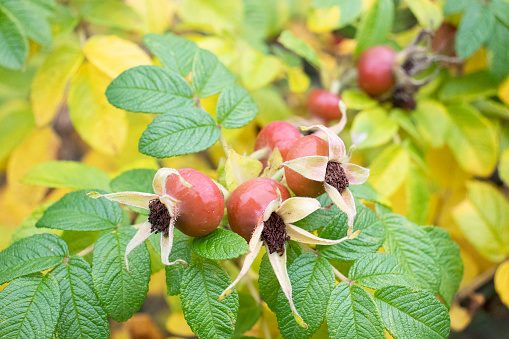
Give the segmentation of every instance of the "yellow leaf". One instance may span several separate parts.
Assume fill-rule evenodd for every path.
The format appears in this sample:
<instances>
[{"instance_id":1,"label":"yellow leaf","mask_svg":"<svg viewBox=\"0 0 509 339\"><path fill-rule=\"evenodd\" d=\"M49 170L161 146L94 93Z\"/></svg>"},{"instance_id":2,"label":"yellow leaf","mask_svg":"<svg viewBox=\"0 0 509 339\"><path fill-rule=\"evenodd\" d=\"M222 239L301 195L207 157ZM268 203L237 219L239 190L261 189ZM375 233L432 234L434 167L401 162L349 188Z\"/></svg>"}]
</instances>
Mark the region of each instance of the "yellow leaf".
<instances>
[{"instance_id":1,"label":"yellow leaf","mask_svg":"<svg viewBox=\"0 0 509 339\"><path fill-rule=\"evenodd\" d=\"M76 71L83 60L83 54L80 48L72 45L62 45L54 50L47 58L38 70L32 82L31 99L34 114L37 126L43 126L51 122L58 109L59 105L63 98L66 85Z\"/></svg>"},{"instance_id":2,"label":"yellow leaf","mask_svg":"<svg viewBox=\"0 0 509 339\"><path fill-rule=\"evenodd\" d=\"M235 151L239 154L249 154L253 152L255 139L259 130L254 122L253 122L240 129L225 129L221 131L227 143L232 146ZM219 163L220 159L226 157L223 149L219 142L216 142L208 151L215 165Z\"/></svg>"},{"instance_id":3,"label":"yellow leaf","mask_svg":"<svg viewBox=\"0 0 509 339\"><path fill-rule=\"evenodd\" d=\"M370 167L370 176L368 180L374 187L378 191L383 195L387 197L392 195L403 183L409 171L409 154L407 150L396 144L394 144L386 148L373 162Z\"/></svg>"},{"instance_id":4,"label":"yellow leaf","mask_svg":"<svg viewBox=\"0 0 509 339\"><path fill-rule=\"evenodd\" d=\"M191 154L175 157L169 158L165 158L160 160L163 167L175 168L176 169L187 168L191 168L199 171L216 180L217 176L216 171L211 168L209 162L204 157L199 154Z\"/></svg>"},{"instance_id":5,"label":"yellow leaf","mask_svg":"<svg viewBox=\"0 0 509 339\"><path fill-rule=\"evenodd\" d=\"M314 32L319 33L329 32L337 28L340 21L340 10L339 6L334 6L329 8L321 8L311 9L307 19L307 24L310 30Z\"/></svg>"},{"instance_id":6,"label":"yellow leaf","mask_svg":"<svg viewBox=\"0 0 509 339\"><path fill-rule=\"evenodd\" d=\"M309 78L303 71L300 67L288 67L287 70L288 76L288 80L290 91L300 93L306 91L309 86L310 82Z\"/></svg>"},{"instance_id":7,"label":"yellow leaf","mask_svg":"<svg viewBox=\"0 0 509 339\"><path fill-rule=\"evenodd\" d=\"M499 86L498 91L498 95L501 100L507 105L509 105L509 77L507 77Z\"/></svg>"},{"instance_id":8,"label":"yellow leaf","mask_svg":"<svg viewBox=\"0 0 509 339\"><path fill-rule=\"evenodd\" d=\"M502 153L498 166L498 169L499 175L502 180L505 184L509 186L509 148Z\"/></svg>"},{"instance_id":9,"label":"yellow leaf","mask_svg":"<svg viewBox=\"0 0 509 339\"><path fill-rule=\"evenodd\" d=\"M258 176L262 170L262 166L261 162L256 159L245 156L238 155L231 147L229 150L228 158L225 165L226 178L226 182L228 190L232 191L240 185L245 182L249 180Z\"/></svg>"},{"instance_id":10,"label":"yellow leaf","mask_svg":"<svg viewBox=\"0 0 509 339\"><path fill-rule=\"evenodd\" d=\"M440 149L430 149L426 156L426 161L433 174L435 179L440 187L451 189L456 189L463 186L465 181L472 177L472 176L459 167L452 154L448 148L444 147Z\"/></svg>"},{"instance_id":11,"label":"yellow leaf","mask_svg":"<svg viewBox=\"0 0 509 339\"><path fill-rule=\"evenodd\" d=\"M101 152L108 154L117 154L121 151L126 139L127 131L127 123L126 116L124 111L116 108L109 104L104 93L111 80L108 76L99 70L91 64L84 64L80 68L71 83L69 94L69 113L74 126L82 138L92 147Z\"/></svg>"},{"instance_id":12,"label":"yellow leaf","mask_svg":"<svg viewBox=\"0 0 509 339\"><path fill-rule=\"evenodd\" d=\"M170 26L173 20L173 16L175 9L173 2L162 0L127 0L126 3L132 7L140 16L147 31L151 33L164 33Z\"/></svg>"},{"instance_id":13,"label":"yellow leaf","mask_svg":"<svg viewBox=\"0 0 509 339\"><path fill-rule=\"evenodd\" d=\"M108 36L100 35L96 35L89 39L83 49L84 54L88 61L111 78L118 76L123 71L136 66L143 65L148 65L152 64L150 57L135 43L112 35Z\"/></svg>"},{"instance_id":14,"label":"yellow leaf","mask_svg":"<svg viewBox=\"0 0 509 339\"><path fill-rule=\"evenodd\" d=\"M477 71L484 70L487 68L486 61L486 49L483 47L476 52L469 58L466 61L463 69L465 74L473 73Z\"/></svg>"},{"instance_id":15,"label":"yellow leaf","mask_svg":"<svg viewBox=\"0 0 509 339\"><path fill-rule=\"evenodd\" d=\"M220 33L224 31L231 31L240 26L243 18L243 4L241 0L231 0L227 1L221 0L187 0L180 3L178 7L178 11L184 23L192 25L197 28L203 28L207 30L212 30L217 33Z\"/></svg>"},{"instance_id":16,"label":"yellow leaf","mask_svg":"<svg viewBox=\"0 0 509 339\"><path fill-rule=\"evenodd\" d=\"M442 22L443 18L441 9L438 4L428 0L407 0L407 3L412 12L417 18L421 26L428 29L434 30L438 28Z\"/></svg>"},{"instance_id":17,"label":"yellow leaf","mask_svg":"<svg viewBox=\"0 0 509 339\"><path fill-rule=\"evenodd\" d=\"M174 312L167 318L165 326L168 331L174 334L181 336L194 336L194 334L190 328L187 324L184 317L183 313L176 313Z\"/></svg>"},{"instance_id":18,"label":"yellow leaf","mask_svg":"<svg viewBox=\"0 0 509 339\"><path fill-rule=\"evenodd\" d=\"M468 311L468 310L456 304L453 304L450 309L449 313L451 320L451 329L458 332L463 330L467 327L471 320L471 316Z\"/></svg>"},{"instance_id":19,"label":"yellow leaf","mask_svg":"<svg viewBox=\"0 0 509 339\"><path fill-rule=\"evenodd\" d=\"M34 118L30 106L27 102L20 100L10 100L0 106L0 171L7 165L7 159L10 154L35 126Z\"/></svg>"},{"instance_id":20,"label":"yellow leaf","mask_svg":"<svg viewBox=\"0 0 509 339\"><path fill-rule=\"evenodd\" d=\"M60 141L51 128L47 127L46 128L34 130L25 139L13 152L10 157L7 167L7 178L8 188L17 199L18 203L32 208L41 203L45 196L48 188L23 184L18 181L33 167L40 163L56 159L58 150L60 146Z\"/></svg>"},{"instance_id":21,"label":"yellow leaf","mask_svg":"<svg viewBox=\"0 0 509 339\"><path fill-rule=\"evenodd\" d=\"M205 37L201 35L198 36L194 35L187 35L185 37L196 42L199 47L210 51L216 55L219 59L225 66L230 67L238 60L238 57L234 42L230 39L223 37L209 36L211 37Z\"/></svg>"},{"instance_id":22,"label":"yellow leaf","mask_svg":"<svg viewBox=\"0 0 509 339\"><path fill-rule=\"evenodd\" d=\"M498 268L495 275L494 279L495 289L503 303L509 308L509 261L504 261Z\"/></svg>"},{"instance_id":23,"label":"yellow leaf","mask_svg":"<svg viewBox=\"0 0 509 339\"><path fill-rule=\"evenodd\" d=\"M281 164L283 163L283 159L280 153L278 148L276 147L269 157L267 161L267 166L263 171L262 177L270 178L273 176L280 170L281 170Z\"/></svg>"},{"instance_id":24,"label":"yellow leaf","mask_svg":"<svg viewBox=\"0 0 509 339\"><path fill-rule=\"evenodd\" d=\"M459 225L462 230L464 235L475 248L487 259L496 262L500 261L509 255L509 203L503 195L494 187L489 184L480 182L471 182L467 185L468 189L468 198L454 208L453 215L455 222Z\"/></svg>"},{"instance_id":25,"label":"yellow leaf","mask_svg":"<svg viewBox=\"0 0 509 339\"><path fill-rule=\"evenodd\" d=\"M250 90L260 88L268 84L273 81L281 70L281 63L278 58L270 55L265 55L245 44L243 48L240 52L240 76L243 86Z\"/></svg>"}]
</instances>

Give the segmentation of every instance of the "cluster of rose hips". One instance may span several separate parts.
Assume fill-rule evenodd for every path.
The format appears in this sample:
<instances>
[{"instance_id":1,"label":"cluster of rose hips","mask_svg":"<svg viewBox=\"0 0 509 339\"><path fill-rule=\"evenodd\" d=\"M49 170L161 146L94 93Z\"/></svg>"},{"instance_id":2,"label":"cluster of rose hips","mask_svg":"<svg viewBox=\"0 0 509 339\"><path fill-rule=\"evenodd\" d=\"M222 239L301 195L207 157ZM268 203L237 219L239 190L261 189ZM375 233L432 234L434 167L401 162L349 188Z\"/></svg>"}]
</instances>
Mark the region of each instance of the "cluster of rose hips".
<instances>
[{"instance_id":1,"label":"cluster of rose hips","mask_svg":"<svg viewBox=\"0 0 509 339\"><path fill-rule=\"evenodd\" d=\"M282 288L288 299L296 321L302 326L307 327L293 304L291 286L286 268L285 243L291 239L306 244L331 245L357 237L360 232L352 232L355 213L354 199L347 187L351 184L361 184L368 178L369 170L349 163L344 143L335 133L321 125L308 128L318 130L318 134L303 136L297 128L284 121L275 121L264 127L257 137L255 150L265 150L267 154L278 149L282 157L287 187L272 178L257 177L243 183L227 196L221 194L227 190L202 173L192 169L176 169L162 168L156 174L153 181L154 194L134 192L122 192L101 195L95 192L89 194L92 198L105 197L111 200L149 210L148 220L140 226L137 233L127 246L125 253L126 267L129 253L154 233L161 233L161 257L164 264L169 265L184 262L180 260L170 263L168 258L171 251L175 227L188 236L197 237L207 235L217 228L223 219L225 197L229 225L232 230L244 238L249 244L249 250L239 276L220 296L219 301L227 296L242 276L246 273L264 244L271 263ZM348 217L349 232L346 237L336 240L323 239L292 224L323 207L315 198L325 192L331 199ZM289 189L297 196L292 198ZM324 137L327 141L316 135Z\"/></svg>"}]
</instances>

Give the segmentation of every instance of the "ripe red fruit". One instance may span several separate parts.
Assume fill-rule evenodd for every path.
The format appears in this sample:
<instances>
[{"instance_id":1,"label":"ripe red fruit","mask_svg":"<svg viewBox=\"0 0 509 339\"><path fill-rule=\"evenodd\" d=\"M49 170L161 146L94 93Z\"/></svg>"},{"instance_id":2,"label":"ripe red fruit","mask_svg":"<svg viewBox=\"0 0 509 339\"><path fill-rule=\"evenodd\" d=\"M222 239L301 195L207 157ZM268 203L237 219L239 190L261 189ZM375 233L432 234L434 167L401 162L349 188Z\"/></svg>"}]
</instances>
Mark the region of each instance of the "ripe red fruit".
<instances>
[{"instance_id":1,"label":"ripe red fruit","mask_svg":"<svg viewBox=\"0 0 509 339\"><path fill-rule=\"evenodd\" d=\"M223 218L224 212L224 199L219 189L216 185L209 177L202 173L193 169L186 168L178 170L179 174L193 187L187 187L182 184L176 174L168 176L166 183L166 192L173 198L179 200L178 207L179 214L175 223L175 227L188 236L198 237L208 234L217 228Z\"/></svg>"},{"instance_id":2,"label":"ripe red fruit","mask_svg":"<svg viewBox=\"0 0 509 339\"><path fill-rule=\"evenodd\" d=\"M340 97L326 90L320 89L316 89L309 94L307 102L308 108L311 114L326 121L337 120L341 119L342 115L339 107Z\"/></svg>"},{"instance_id":3,"label":"ripe red fruit","mask_svg":"<svg viewBox=\"0 0 509 339\"><path fill-rule=\"evenodd\" d=\"M307 156L313 156L317 155L322 156L329 156L328 144L325 140L313 135L308 135L296 141L289 150L287 160L291 160ZM289 168L285 166L285 176L289 188L298 196L316 197L324 193L324 188L323 183L305 178L305 177Z\"/></svg>"},{"instance_id":4,"label":"ripe red fruit","mask_svg":"<svg viewBox=\"0 0 509 339\"><path fill-rule=\"evenodd\" d=\"M372 95L380 95L389 91L395 85L395 78L393 74L392 68L396 60L396 52L389 46L381 45L366 49L360 56L358 62L358 86L366 93Z\"/></svg>"},{"instance_id":5,"label":"ripe red fruit","mask_svg":"<svg viewBox=\"0 0 509 339\"><path fill-rule=\"evenodd\" d=\"M293 143L302 136L297 128L284 121L274 121L263 127L256 138L254 150L259 150L265 148L272 150L276 147L278 148L284 161L286 159L287 153Z\"/></svg>"},{"instance_id":6,"label":"ripe red fruit","mask_svg":"<svg viewBox=\"0 0 509 339\"><path fill-rule=\"evenodd\" d=\"M262 216L269 203L277 198L277 189L280 190L282 201L291 197L286 187L272 179L266 178L254 178L238 186L232 193L227 202L228 220L232 231L240 235L247 241L249 241L258 221Z\"/></svg>"}]
</instances>

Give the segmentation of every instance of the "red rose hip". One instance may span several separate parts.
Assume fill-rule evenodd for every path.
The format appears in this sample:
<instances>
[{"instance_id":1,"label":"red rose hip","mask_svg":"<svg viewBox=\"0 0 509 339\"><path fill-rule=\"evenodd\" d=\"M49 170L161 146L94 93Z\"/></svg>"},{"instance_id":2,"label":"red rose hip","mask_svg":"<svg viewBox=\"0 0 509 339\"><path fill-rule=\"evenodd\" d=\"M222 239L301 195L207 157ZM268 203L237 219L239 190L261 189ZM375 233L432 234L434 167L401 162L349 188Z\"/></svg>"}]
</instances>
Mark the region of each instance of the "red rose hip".
<instances>
[{"instance_id":1,"label":"red rose hip","mask_svg":"<svg viewBox=\"0 0 509 339\"><path fill-rule=\"evenodd\" d=\"M284 121L273 121L262 128L257 137L255 143L255 150L259 150L267 147L270 151L277 147L283 159L286 160L288 151L293 143L302 136L297 128Z\"/></svg>"},{"instance_id":2,"label":"red rose hip","mask_svg":"<svg viewBox=\"0 0 509 339\"><path fill-rule=\"evenodd\" d=\"M312 115L327 121L336 120L340 120L342 116L342 112L340 111L339 104L341 100L340 97L326 90L318 89L314 90L309 94L307 103L309 111Z\"/></svg>"},{"instance_id":3,"label":"red rose hip","mask_svg":"<svg viewBox=\"0 0 509 339\"><path fill-rule=\"evenodd\" d=\"M396 59L396 52L389 46L381 45L366 49L360 56L358 60L358 86L366 93L372 95L380 95L389 91L395 85L395 78L392 69Z\"/></svg>"}]
</instances>

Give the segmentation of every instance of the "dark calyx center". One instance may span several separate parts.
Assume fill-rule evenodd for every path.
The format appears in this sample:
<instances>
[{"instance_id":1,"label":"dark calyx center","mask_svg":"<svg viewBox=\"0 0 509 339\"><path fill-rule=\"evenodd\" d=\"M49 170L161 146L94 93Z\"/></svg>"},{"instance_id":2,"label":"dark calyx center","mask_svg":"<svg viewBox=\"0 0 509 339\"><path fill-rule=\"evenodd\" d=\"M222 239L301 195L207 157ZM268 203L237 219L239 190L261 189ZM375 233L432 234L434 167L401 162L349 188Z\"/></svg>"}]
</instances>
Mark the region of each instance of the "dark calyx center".
<instances>
[{"instance_id":1,"label":"dark calyx center","mask_svg":"<svg viewBox=\"0 0 509 339\"><path fill-rule=\"evenodd\" d=\"M264 227L261 235L261 239L266 242L269 249L270 254L276 252L283 256L285 249L285 242L289 241L290 239L286 232L286 228L285 224L283 220L280 216L273 212L269 218L264 224Z\"/></svg>"},{"instance_id":2,"label":"dark calyx center","mask_svg":"<svg viewBox=\"0 0 509 339\"><path fill-rule=\"evenodd\" d=\"M151 225L151 233L157 233L162 232L164 236L169 236L169 226L171 219L171 217L167 208L159 199L154 199L149 202L149 211L148 220Z\"/></svg>"},{"instance_id":3,"label":"dark calyx center","mask_svg":"<svg viewBox=\"0 0 509 339\"><path fill-rule=\"evenodd\" d=\"M347 178L344 170L338 162L329 161L327 165L325 178L325 182L330 185L336 188L340 194L345 190L349 186L349 182Z\"/></svg>"}]
</instances>

